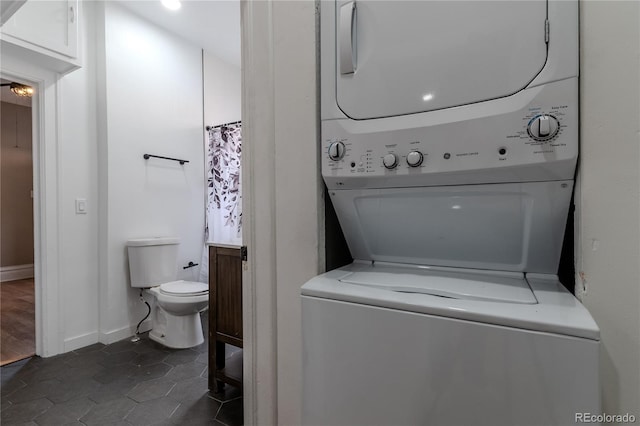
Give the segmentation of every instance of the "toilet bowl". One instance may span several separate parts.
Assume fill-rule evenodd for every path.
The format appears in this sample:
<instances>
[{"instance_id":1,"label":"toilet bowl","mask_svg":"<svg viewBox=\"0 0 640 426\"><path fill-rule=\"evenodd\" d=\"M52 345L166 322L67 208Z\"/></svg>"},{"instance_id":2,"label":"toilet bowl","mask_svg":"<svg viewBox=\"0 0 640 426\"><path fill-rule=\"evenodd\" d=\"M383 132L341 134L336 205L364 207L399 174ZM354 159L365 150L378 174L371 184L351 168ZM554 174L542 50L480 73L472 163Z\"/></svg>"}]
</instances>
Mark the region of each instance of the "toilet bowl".
<instances>
[{"instance_id":1,"label":"toilet bowl","mask_svg":"<svg viewBox=\"0 0 640 426\"><path fill-rule=\"evenodd\" d=\"M153 327L149 334L151 339L165 346L178 349L194 347L204 342L200 313L208 308L208 286L204 283L184 281L174 281L148 289L147 293L153 295L156 301L156 307L152 321Z\"/></svg>"},{"instance_id":2,"label":"toilet bowl","mask_svg":"<svg viewBox=\"0 0 640 426\"><path fill-rule=\"evenodd\" d=\"M176 238L146 238L127 241L130 273L132 287L144 289L146 293L154 297L155 301L152 316L152 329L149 334L150 339L170 348L180 349L193 347L204 343L204 338L200 316L201 312L208 308L208 285L204 283L180 280L176 280L177 272L177 248L180 241Z\"/></svg>"}]
</instances>

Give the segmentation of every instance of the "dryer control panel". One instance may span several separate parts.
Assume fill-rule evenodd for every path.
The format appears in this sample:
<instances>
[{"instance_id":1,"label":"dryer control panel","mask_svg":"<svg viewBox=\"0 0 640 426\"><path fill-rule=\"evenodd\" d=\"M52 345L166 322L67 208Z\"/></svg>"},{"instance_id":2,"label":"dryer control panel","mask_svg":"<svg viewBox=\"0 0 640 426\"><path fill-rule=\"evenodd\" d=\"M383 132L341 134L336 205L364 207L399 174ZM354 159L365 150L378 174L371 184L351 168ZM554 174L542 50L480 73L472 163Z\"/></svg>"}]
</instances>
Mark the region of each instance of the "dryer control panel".
<instances>
[{"instance_id":1,"label":"dryer control panel","mask_svg":"<svg viewBox=\"0 0 640 426\"><path fill-rule=\"evenodd\" d=\"M367 120L363 121L344 119L322 121L322 170L324 179L330 189L450 185L484 183L538 181L572 179L578 154L577 77L525 90L507 98L455 108L388 119Z\"/></svg>"}]
</instances>

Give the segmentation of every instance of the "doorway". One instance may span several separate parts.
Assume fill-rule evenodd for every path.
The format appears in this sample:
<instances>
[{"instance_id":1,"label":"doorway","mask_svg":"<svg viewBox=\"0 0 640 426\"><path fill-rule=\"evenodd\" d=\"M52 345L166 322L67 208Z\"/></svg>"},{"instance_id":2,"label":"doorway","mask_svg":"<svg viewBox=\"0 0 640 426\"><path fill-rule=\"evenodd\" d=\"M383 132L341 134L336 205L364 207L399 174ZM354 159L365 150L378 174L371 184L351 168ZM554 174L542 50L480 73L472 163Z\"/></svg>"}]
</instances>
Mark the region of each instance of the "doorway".
<instances>
[{"instance_id":1,"label":"doorway","mask_svg":"<svg viewBox=\"0 0 640 426\"><path fill-rule=\"evenodd\" d=\"M0 365L5 365L34 355L36 351L34 254L33 158L32 129L32 88L10 80L1 79L0 104L1 127L0 150L0 232L2 236L0 240L0 328L1 332L0 351Z\"/></svg>"}]
</instances>

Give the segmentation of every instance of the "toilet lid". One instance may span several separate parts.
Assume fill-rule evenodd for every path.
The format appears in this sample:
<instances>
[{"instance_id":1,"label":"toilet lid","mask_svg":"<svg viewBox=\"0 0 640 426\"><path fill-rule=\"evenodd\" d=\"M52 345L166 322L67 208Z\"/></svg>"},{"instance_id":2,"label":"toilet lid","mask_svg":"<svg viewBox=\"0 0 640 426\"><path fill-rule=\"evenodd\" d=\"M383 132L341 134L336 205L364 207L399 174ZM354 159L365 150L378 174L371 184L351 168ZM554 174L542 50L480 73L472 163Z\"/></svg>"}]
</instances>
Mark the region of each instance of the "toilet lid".
<instances>
[{"instance_id":1,"label":"toilet lid","mask_svg":"<svg viewBox=\"0 0 640 426\"><path fill-rule=\"evenodd\" d=\"M164 294L176 296L187 296L207 294L208 292L208 285L204 283L180 280L167 283L165 283L160 286L160 292Z\"/></svg>"}]
</instances>

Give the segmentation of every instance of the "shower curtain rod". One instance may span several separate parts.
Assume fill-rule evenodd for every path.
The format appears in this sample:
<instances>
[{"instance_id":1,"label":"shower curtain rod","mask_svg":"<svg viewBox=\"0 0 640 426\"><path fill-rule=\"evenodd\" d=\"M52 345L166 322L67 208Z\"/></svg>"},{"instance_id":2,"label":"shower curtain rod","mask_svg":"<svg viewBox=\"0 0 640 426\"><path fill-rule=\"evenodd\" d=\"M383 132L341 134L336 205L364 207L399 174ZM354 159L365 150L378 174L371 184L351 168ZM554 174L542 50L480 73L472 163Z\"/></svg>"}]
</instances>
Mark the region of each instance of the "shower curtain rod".
<instances>
[{"instance_id":1,"label":"shower curtain rod","mask_svg":"<svg viewBox=\"0 0 640 426\"><path fill-rule=\"evenodd\" d=\"M241 120L237 120L239 121L231 122L227 123L213 126L206 126L206 130L208 131L212 129L228 126L238 124L242 123L241 122Z\"/></svg>"}]
</instances>

